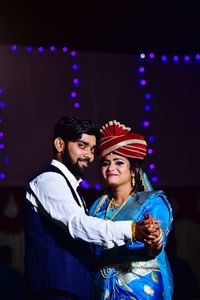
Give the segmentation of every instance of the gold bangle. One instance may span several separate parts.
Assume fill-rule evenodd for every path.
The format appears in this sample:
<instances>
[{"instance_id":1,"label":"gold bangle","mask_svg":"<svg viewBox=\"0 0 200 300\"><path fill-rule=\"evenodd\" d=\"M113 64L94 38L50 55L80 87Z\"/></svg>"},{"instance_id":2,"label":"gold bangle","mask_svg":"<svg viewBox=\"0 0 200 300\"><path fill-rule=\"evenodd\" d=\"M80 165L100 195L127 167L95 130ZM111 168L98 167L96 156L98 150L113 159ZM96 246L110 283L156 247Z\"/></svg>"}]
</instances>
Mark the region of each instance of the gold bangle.
<instances>
[{"instance_id":1,"label":"gold bangle","mask_svg":"<svg viewBox=\"0 0 200 300\"><path fill-rule=\"evenodd\" d=\"M131 226L132 236L132 240L133 242L136 241L136 223L134 222L132 222Z\"/></svg>"}]
</instances>

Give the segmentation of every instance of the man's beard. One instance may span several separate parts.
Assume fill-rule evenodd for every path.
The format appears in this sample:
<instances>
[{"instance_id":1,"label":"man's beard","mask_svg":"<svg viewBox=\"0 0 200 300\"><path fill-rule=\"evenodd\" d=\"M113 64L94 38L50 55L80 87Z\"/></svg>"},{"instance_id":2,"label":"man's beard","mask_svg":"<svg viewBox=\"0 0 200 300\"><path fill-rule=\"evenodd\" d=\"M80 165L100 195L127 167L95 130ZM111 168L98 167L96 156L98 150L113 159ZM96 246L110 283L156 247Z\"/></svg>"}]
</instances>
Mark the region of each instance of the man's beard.
<instances>
[{"instance_id":1,"label":"man's beard","mask_svg":"<svg viewBox=\"0 0 200 300\"><path fill-rule=\"evenodd\" d=\"M85 159L80 159L80 157L77 161L77 162L73 162L71 158L70 154L66 148L65 147L65 152L64 154L63 161L65 165L76 178L84 177L82 176L84 175L86 170L87 170L87 167L82 167L82 168L79 166L78 161L87 161L89 164L89 160Z\"/></svg>"}]
</instances>

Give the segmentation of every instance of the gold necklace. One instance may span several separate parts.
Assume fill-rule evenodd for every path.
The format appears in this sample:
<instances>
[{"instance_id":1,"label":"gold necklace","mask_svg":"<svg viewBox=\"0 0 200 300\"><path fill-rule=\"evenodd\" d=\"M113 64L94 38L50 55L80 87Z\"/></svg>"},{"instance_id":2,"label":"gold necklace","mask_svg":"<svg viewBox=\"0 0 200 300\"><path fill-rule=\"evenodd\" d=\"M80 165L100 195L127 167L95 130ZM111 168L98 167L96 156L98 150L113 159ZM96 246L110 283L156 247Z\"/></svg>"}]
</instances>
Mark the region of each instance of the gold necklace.
<instances>
[{"instance_id":1,"label":"gold necklace","mask_svg":"<svg viewBox=\"0 0 200 300\"><path fill-rule=\"evenodd\" d=\"M115 208L120 206L120 204L121 206L123 202L121 203L114 203L114 199L112 197L111 202L111 206L113 211Z\"/></svg>"},{"instance_id":2,"label":"gold necklace","mask_svg":"<svg viewBox=\"0 0 200 300\"><path fill-rule=\"evenodd\" d=\"M132 193L121 205L117 211L110 217L112 218L107 218L107 214L112 204L113 198L111 199L106 209L104 217L105 220L113 220L114 218L119 212L126 204L130 197L132 197Z\"/></svg>"}]
</instances>

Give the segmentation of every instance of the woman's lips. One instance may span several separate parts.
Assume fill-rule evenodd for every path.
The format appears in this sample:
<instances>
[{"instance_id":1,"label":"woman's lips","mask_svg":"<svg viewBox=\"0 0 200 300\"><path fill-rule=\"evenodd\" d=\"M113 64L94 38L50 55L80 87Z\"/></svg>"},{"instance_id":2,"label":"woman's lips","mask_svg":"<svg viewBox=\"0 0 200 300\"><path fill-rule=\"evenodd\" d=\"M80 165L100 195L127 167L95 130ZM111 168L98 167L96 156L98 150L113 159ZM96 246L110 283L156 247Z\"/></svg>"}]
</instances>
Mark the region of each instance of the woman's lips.
<instances>
[{"instance_id":1,"label":"woman's lips","mask_svg":"<svg viewBox=\"0 0 200 300\"><path fill-rule=\"evenodd\" d=\"M117 174L109 173L105 175L108 177L117 176L119 175Z\"/></svg>"}]
</instances>

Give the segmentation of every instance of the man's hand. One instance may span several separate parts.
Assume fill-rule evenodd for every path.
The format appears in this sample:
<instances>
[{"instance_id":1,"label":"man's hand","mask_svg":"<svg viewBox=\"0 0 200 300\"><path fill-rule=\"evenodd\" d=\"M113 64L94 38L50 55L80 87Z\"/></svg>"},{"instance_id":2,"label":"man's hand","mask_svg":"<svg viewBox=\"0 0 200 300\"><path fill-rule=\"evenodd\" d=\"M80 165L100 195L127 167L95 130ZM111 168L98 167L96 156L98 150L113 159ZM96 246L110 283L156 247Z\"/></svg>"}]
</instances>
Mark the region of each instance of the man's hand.
<instances>
[{"instance_id":1,"label":"man's hand","mask_svg":"<svg viewBox=\"0 0 200 300\"><path fill-rule=\"evenodd\" d=\"M159 254L162 249L162 241L163 235L162 230L161 230L159 225L159 221L152 217L151 215L147 214L145 217L145 219L141 221L136 223L135 234L135 239L139 241L144 242L146 246L147 252L150 256L154 257Z\"/></svg>"}]
</instances>

